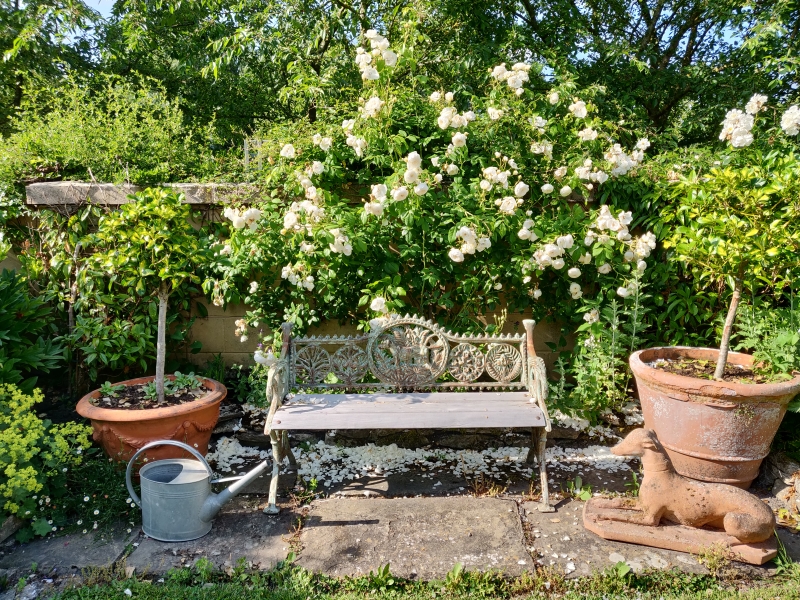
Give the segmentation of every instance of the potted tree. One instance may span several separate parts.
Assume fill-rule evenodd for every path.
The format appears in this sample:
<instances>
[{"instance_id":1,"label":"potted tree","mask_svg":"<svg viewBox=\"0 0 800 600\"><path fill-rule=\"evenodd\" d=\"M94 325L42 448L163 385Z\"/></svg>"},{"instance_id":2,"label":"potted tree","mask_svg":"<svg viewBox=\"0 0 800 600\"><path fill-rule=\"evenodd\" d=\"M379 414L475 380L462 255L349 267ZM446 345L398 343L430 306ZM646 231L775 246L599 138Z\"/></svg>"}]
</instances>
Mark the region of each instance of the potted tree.
<instances>
[{"instance_id":1,"label":"potted tree","mask_svg":"<svg viewBox=\"0 0 800 600\"><path fill-rule=\"evenodd\" d=\"M161 439L180 440L206 452L211 433L219 417L219 406L227 392L221 383L210 379L177 373L165 377L167 314L170 293L182 285L199 282L198 269L207 251L200 234L189 222L190 210L182 201L182 195L160 188L152 188L130 197L131 201L99 220L97 232L88 239L85 246L92 254L84 273L84 285L90 285L93 278L106 276L109 288L117 287L131 294L155 294L158 300L157 350L155 375L121 382L115 385L108 383L83 397L77 405L78 414L91 420L95 442L100 442L109 456L121 461L128 460L136 450L150 441ZM165 445L149 454L150 458L167 457L176 451Z\"/></svg>"},{"instance_id":2,"label":"potted tree","mask_svg":"<svg viewBox=\"0 0 800 600\"><path fill-rule=\"evenodd\" d=\"M729 351L738 308L744 291L771 289L780 293L798 272L800 264L800 210L798 206L800 162L777 129L754 144L753 125L767 108L765 96L755 95L748 104L746 111L732 110L727 115L720 138L730 141L733 151L707 173L694 172L675 184L680 208L679 226L668 244L699 280L732 289L718 349L678 347L651 348L634 353L629 361L636 380L646 425L656 431L678 471L692 478L727 483L746 488L756 476L791 399L800 392L800 373L765 373L765 366L746 354ZM785 113L781 123L786 134L795 135L800 124L800 113L795 106Z\"/></svg>"}]
</instances>

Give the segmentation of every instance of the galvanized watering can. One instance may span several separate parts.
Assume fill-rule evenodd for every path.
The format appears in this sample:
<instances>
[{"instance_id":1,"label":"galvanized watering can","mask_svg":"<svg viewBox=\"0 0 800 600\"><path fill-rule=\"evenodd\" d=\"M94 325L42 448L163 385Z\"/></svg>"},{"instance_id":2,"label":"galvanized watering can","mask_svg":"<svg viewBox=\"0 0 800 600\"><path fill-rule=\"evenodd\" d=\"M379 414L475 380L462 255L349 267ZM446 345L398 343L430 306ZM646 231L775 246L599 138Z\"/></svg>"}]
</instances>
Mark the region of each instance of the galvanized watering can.
<instances>
[{"instance_id":1,"label":"galvanized watering can","mask_svg":"<svg viewBox=\"0 0 800 600\"><path fill-rule=\"evenodd\" d=\"M179 441L163 440L149 443L136 452L129 461L126 472L126 484L131 497L142 510L143 523L142 528L145 534L157 540L173 542L189 541L202 537L210 531L212 520L224 504L230 500L268 467L266 460L243 476L212 481L213 472L203 456L195 449ZM199 460L183 459L169 459L156 461L142 467L139 471L141 486L141 500L134 490L131 479L133 465L140 454L149 449L161 445L170 445L180 447L195 456ZM225 481L237 481L219 494L212 493L211 484Z\"/></svg>"}]
</instances>

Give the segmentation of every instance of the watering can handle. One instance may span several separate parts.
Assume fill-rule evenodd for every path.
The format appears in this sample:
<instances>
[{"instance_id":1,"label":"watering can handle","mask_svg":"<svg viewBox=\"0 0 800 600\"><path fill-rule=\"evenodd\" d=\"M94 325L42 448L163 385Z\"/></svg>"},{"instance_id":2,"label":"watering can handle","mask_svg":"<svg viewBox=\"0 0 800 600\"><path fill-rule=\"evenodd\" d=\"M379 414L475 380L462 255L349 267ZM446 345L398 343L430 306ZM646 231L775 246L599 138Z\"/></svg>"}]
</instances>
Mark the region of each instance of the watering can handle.
<instances>
[{"instance_id":1,"label":"watering can handle","mask_svg":"<svg viewBox=\"0 0 800 600\"><path fill-rule=\"evenodd\" d=\"M181 448L190 453L202 463L208 472L209 477L213 477L213 471L203 456L195 449L181 442L172 440L161 440L148 443L136 452L131 458L127 466L126 473L126 483L131 499L135 502L137 506L141 507L141 500L134 490L131 479L132 469L136 459L143 452L156 446L167 445L175 446Z\"/></svg>"}]
</instances>

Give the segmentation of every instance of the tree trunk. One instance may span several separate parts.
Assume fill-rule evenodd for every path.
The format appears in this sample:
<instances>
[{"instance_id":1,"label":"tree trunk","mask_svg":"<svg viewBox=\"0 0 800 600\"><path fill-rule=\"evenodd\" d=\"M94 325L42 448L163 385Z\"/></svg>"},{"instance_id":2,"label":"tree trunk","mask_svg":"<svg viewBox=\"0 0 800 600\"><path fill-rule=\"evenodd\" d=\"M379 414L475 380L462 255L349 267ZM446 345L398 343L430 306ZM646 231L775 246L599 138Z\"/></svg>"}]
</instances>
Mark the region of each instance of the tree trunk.
<instances>
[{"instance_id":1,"label":"tree trunk","mask_svg":"<svg viewBox=\"0 0 800 600\"><path fill-rule=\"evenodd\" d=\"M163 403L165 398L164 383L164 378L166 347L165 339L166 335L166 317L169 293L166 281L161 283L158 294L159 305L158 316L157 345L156 372L155 378L158 402Z\"/></svg>"},{"instance_id":2,"label":"tree trunk","mask_svg":"<svg viewBox=\"0 0 800 600\"><path fill-rule=\"evenodd\" d=\"M729 351L730 338L732 333L732 329L741 296L743 285L743 276L744 266L741 266L734 282L734 289L729 308L724 325L716 369L714 375L715 380L722 381Z\"/></svg>"}]
</instances>

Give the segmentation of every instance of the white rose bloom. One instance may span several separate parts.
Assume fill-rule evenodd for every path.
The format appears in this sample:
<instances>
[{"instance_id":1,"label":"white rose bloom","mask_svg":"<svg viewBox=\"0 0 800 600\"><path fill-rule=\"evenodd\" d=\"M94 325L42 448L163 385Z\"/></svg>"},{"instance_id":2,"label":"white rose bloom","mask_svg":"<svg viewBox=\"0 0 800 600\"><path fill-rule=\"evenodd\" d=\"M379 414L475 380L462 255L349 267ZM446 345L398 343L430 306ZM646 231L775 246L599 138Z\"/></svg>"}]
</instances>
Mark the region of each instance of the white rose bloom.
<instances>
[{"instance_id":1,"label":"white rose bloom","mask_svg":"<svg viewBox=\"0 0 800 600\"><path fill-rule=\"evenodd\" d=\"M746 105L745 109L746 113L752 115L756 114L764 109L766 105L768 100L767 96L759 94L754 94L751 98Z\"/></svg>"},{"instance_id":2,"label":"white rose bloom","mask_svg":"<svg viewBox=\"0 0 800 600\"><path fill-rule=\"evenodd\" d=\"M569 269L567 273L570 278L578 278L581 274L581 273L580 269L576 267L573 267Z\"/></svg>"},{"instance_id":3,"label":"white rose bloom","mask_svg":"<svg viewBox=\"0 0 800 600\"><path fill-rule=\"evenodd\" d=\"M424 195L428 192L429 188L428 184L424 182L419 182L414 188L414 192L415 194L420 196Z\"/></svg>"},{"instance_id":4,"label":"white rose bloom","mask_svg":"<svg viewBox=\"0 0 800 600\"><path fill-rule=\"evenodd\" d=\"M611 266L609 263L605 263L601 265L597 269L600 274L608 274L611 270Z\"/></svg>"},{"instance_id":5,"label":"white rose bloom","mask_svg":"<svg viewBox=\"0 0 800 600\"><path fill-rule=\"evenodd\" d=\"M365 211L367 214L371 214L377 217L381 217L383 213L385 208L383 204L379 202L366 202L364 206Z\"/></svg>"},{"instance_id":6,"label":"white rose bloom","mask_svg":"<svg viewBox=\"0 0 800 600\"><path fill-rule=\"evenodd\" d=\"M386 302L383 297L377 297L372 300L370 306L371 310L378 312L387 312Z\"/></svg>"},{"instance_id":7,"label":"white rose bloom","mask_svg":"<svg viewBox=\"0 0 800 600\"><path fill-rule=\"evenodd\" d=\"M509 196L504 198L500 201L499 208L500 212L506 214L513 215L516 209L517 205L516 198Z\"/></svg>"},{"instance_id":8,"label":"white rose bloom","mask_svg":"<svg viewBox=\"0 0 800 600\"><path fill-rule=\"evenodd\" d=\"M565 266L565 261L561 258L557 258L552 261L552 265L554 269L559 270Z\"/></svg>"},{"instance_id":9,"label":"white rose bloom","mask_svg":"<svg viewBox=\"0 0 800 600\"><path fill-rule=\"evenodd\" d=\"M422 167L422 157L418 152L414 151L407 156L406 161L408 168L420 170Z\"/></svg>"},{"instance_id":10,"label":"white rose bloom","mask_svg":"<svg viewBox=\"0 0 800 600\"><path fill-rule=\"evenodd\" d=\"M601 184L608 180L609 176L605 172L601 171L599 171L594 174L595 181L600 184Z\"/></svg>"},{"instance_id":11,"label":"white rose bloom","mask_svg":"<svg viewBox=\"0 0 800 600\"><path fill-rule=\"evenodd\" d=\"M468 123L474 121L476 117L475 113L471 110L466 112L463 115L464 120Z\"/></svg>"},{"instance_id":12,"label":"white rose bloom","mask_svg":"<svg viewBox=\"0 0 800 600\"><path fill-rule=\"evenodd\" d=\"M518 198L522 198L526 194L527 194L530 188L527 184L520 180L514 187L514 193Z\"/></svg>"},{"instance_id":13,"label":"white rose bloom","mask_svg":"<svg viewBox=\"0 0 800 600\"><path fill-rule=\"evenodd\" d=\"M430 159L431 164L435 167L438 167L440 163L440 158L437 156L435 156Z\"/></svg>"},{"instance_id":14,"label":"white rose bloom","mask_svg":"<svg viewBox=\"0 0 800 600\"><path fill-rule=\"evenodd\" d=\"M392 198L396 201L402 201L408 197L408 189L404 186L396 189L392 191Z\"/></svg>"},{"instance_id":15,"label":"white rose bloom","mask_svg":"<svg viewBox=\"0 0 800 600\"><path fill-rule=\"evenodd\" d=\"M482 180L481 180L479 185L482 190L487 191L491 190L492 188L492 184L489 180L484 179Z\"/></svg>"},{"instance_id":16,"label":"white rose bloom","mask_svg":"<svg viewBox=\"0 0 800 600\"><path fill-rule=\"evenodd\" d=\"M469 242L464 242L460 248L463 254L467 255L468 254L475 254L477 249L477 245L471 241Z\"/></svg>"},{"instance_id":17,"label":"white rose bloom","mask_svg":"<svg viewBox=\"0 0 800 600\"><path fill-rule=\"evenodd\" d=\"M324 171L324 165L322 162L318 161L314 161L312 164L311 169L314 174L318 175L323 173Z\"/></svg>"},{"instance_id":18,"label":"white rose bloom","mask_svg":"<svg viewBox=\"0 0 800 600\"><path fill-rule=\"evenodd\" d=\"M448 92L446 93L445 94L445 101L448 102L448 103L453 101L454 99L454 95L452 92Z\"/></svg>"},{"instance_id":19,"label":"white rose bloom","mask_svg":"<svg viewBox=\"0 0 800 600\"><path fill-rule=\"evenodd\" d=\"M637 149L643 152L647 150L651 145L650 141L646 138L642 138L637 141L636 145L636 149Z\"/></svg>"},{"instance_id":20,"label":"white rose bloom","mask_svg":"<svg viewBox=\"0 0 800 600\"><path fill-rule=\"evenodd\" d=\"M578 178L582 180L589 180L591 171L589 167L579 167L575 169L575 173Z\"/></svg>"},{"instance_id":21,"label":"white rose bloom","mask_svg":"<svg viewBox=\"0 0 800 600\"><path fill-rule=\"evenodd\" d=\"M322 150L327 152L331 147L332 145L332 138L328 137L324 137L321 141L319 145L319 146Z\"/></svg>"},{"instance_id":22,"label":"white rose bloom","mask_svg":"<svg viewBox=\"0 0 800 600\"><path fill-rule=\"evenodd\" d=\"M592 259L592 258L591 254L587 252L578 258L578 262L582 264L590 264Z\"/></svg>"},{"instance_id":23,"label":"white rose bloom","mask_svg":"<svg viewBox=\"0 0 800 600\"><path fill-rule=\"evenodd\" d=\"M577 299L581 297L582 293L581 286L577 283L572 282L570 285L569 290L571 295L573 299Z\"/></svg>"},{"instance_id":24,"label":"white rose bloom","mask_svg":"<svg viewBox=\"0 0 800 600\"><path fill-rule=\"evenodd\" d=\"M566 185L566 186L562 187L559 192L562 197L566 197L570 195L572 193L572 189L570 186Z\"/></svg>"},{"instance_id":25,"label":"white rose bloom","mask_svg":"<svg viewBox=\"0 0 800 600\"><path fill-rule=\"evenodd\" d=\"M388 192L386 184L377 184L371 186L371 193L373 197L377 200L381 201L386 199L387 192Z\"/></svg>"},{"instance_id":26,"label":"white rose bloom","mask_svg":"<svg viewBox=\"0 0 800 600\"><path fill-rule=\"evenodd\" d=\"M502 81L506 79L510 75L506 68L505 63L503 63L494 67L491 71L491 76L497 80Z\"/></svg>"},{"instance_id":27,"label":"white rose bloom","mask_svg":"<svg viewBox=\"0 0 800 600\"><path fill-rule=\"evenodd\" d=\"M748 130L737 128L731 133L730 140L732 147L737 148L746 147L752 144L754 140L753 134Z\"/></svg>"},{"instance_id":28,"label":"white rose bloom","mask_svg":"<svg viewBox=\"0 0 800 600\"><path fill-rule=\"evenodd\" d=\"M554 177L559 180L564 177L567 173L568 170L566 166L561 166L554 171Z\"/></svg>"},{"instance_id":29,"label":"white rose bloom","mask_svg":"<svg viewBox=\"0 0 800 600\"><path fill-rule=\"evenodd\" d=\"M630 291L628 288L624 287L619 287L616 292L620 297L625 298L629 296L630 295Z\"/></svg>"},{"instance_id":30,"label":"white rose bloom","mask_svg":"<svg viewBox=\"0 0 800 600\"><path fill-rule=\"evenodd\" d=\"M409 184L418 182L420 173L417 169L410 168L405 171L404 176L404 181Z\"/></svg>"},{"instance_id":31,"label":"white rose bloom","mask_svg":"<svg viewBox=\"0 0 800 600\"><path fill-rule=\"evenodd\" d=\"M598 132L590 127L588 127L578 132L578 137L583 141L591 141L596 140L598 136Z\"/></svg>"},{"instance_id":32,"label":"white rose bloom","mask_svg":"<svg viewBox=\"0 0 800 600\"><path fill-rule=\"evenodd\" d=\"M431 102L438 102L441 98L441 93L437 91L435 91L430 94L429 98Z\"/></svg>"},{"instance_id":33,"label":"white rose bloom","mask_svg":"<svg viewBox=\"0 0 800 600\"><path fill-rule=\"evenodd\" d=\"M450 118L444 115L440 115L437 119L437 124L440 129L447 129L450 125Z\"/></svg>"},{"instance_id":34,"label":"white rose bloom","mask_svg":"<svg viewBox=\"0 0 800 600\"><path fill-rule=\"evenodd\" d=\"M367 102L366 101L363 111L365 117L367 118L376 117L379 113L385 102L378 97L373 95Z\"/></svg>"},{"instance_id":35,"label":"white rose bloom","mask_svg":"<svg viewBox=\"0 0 800 600\"><path fill-rule=\"evenodd\" d=\"M491 107L487 108L487 112L491 120L497 120L501 118L503 114L502 110Z\"/></svg>"},{"instance_id":36,"label":"white rose bloom","mask_svg":"<svg viewBox=\"0 0 800 600\"><path fill-rule=\"evenodd\" d=\"M314 277L309 275L303 280L301 285L307 290L311 292L314 288Z\"/></svg>"},{"instance_id":37,"label":"white rose bloom","mask_svg":"<svg viewBox=\"0 0 800 600\"><path fill-rule=\"evenodd\" d=\"M452 140L452 145L457 148L465 146L467 141L467 133L458 132L453 135Z\"/></svg>"},{"instance_id":38,"label":"white rose bloom","mask_svg":"<svg viewBox=\"0 0 800 600\"><path fill-rule=\"evenodd\" d=\"M350 119L348 120L344 120L342 123L342 129L346 131L352 130L355 124L355 120L354 119Z\"/></svg>"},{"instance_id":39,"label":"white rose bloom","mask_svg":"<svg viewBox=\"0 0 800 600\"><path fill-rule=\"evenodd\" d=\"M362 79L366 81L371 81L378 80L380 76L378 71L372 67L367 67L362 70Z\"/></svg>"},{"instance_id":40,"label":"white rose bloom","mask_svg":"<svg viewBox=\"0 0 800 600\"><path fill-rule=\"evenodd\" d=\"M292 159L295 158L295 147L291 144L285 144L282 148L280 152L280 156L286 158Z\"/></svg>"},{"instance_id":41,"label":"white rose bloom","mask_svg":"<svg viewBox=\"0 0 800 600\"><path fill-rule=\"evenodd\" d=\"M560 99L559 93L555 91L552 91L548 96L548 100L551 105L557 105Z\"/></svg>"},{"instance_id":42,"label":"white rose bloom","mask_svg":"<svg viewBox=\"0 0 800 600\"><path fill-rule=\"evenodd\" d=\"M386 66L393 67L396 65L398 57L396 53L387 49L382 51L382 57Z\"/></svg>"},{"instance_id":43,"label":"white rose bloom","mask_svg":"<svg viewBox=\"0 0 800 600\"><path fill-rule=\"evenodd\" d=\"M446 172L449 176L453 176L457 174L459 171L459 167L454 164L448 164L446 168Z\"/></svg>"},{"instance_id":44,"label":"white rose bloom","mask_svg":"<svg viewBox=\"0 0 800 600\"><path fill-rule=\"evenodd\" d=\"M258 284L255 280L250 283L249 292L250 294L254 294L257 292L258 288Z\"/></svg>"},{"instance_id":45,"label":"white rose bloom","mask_svg":"<svg viewBox=\"0 0 800 600\"><path fill-rule=\"evenodd\" d=\"M322 138L321 134L317 133L312 136L312 143L315 145L319 145L321 142Z\"/></svg>"},{"instance_id":46,"label":"white rose bloom","mask_svg":"<svg viewBox=\"0 0 800 600\"><path fill-rule=\"evenodd\" d=\"M596 309L592 309L591 311L584 314L583 317L584 320L591 324L599 321L599 311Z\"/></svg>"},{"instance_id":47,"label":"white rose bloom","mask_svg":"<svg viewBox=\"0 0 800 600\"><path fill-rule=\"evenodd\" d=\"M800 131L800 106L794 105L785 111L781 118L781 127L786 135L791 136L797 136Z\"/></svg>"},{"instance_id":48,"label":"white rose bloom","mask_svg":"<svg viewBox=\"0 0 800 600\"><path fill-rule=\"evenodd\" d=\"M546 194L550 194L554 191L554 187L551 184L547 183L549 184L544 184L541 188L542 193Z\"/></svg>"},{"instance_id":49,"label":"white rose bloom","mask_svg":"<svg viewBox=\"0 0 800 600\"><path fill-rule=\"evenodd\" d=\"M464 261L464 255L459 249L455 248L451 248L448 254L449 258L454 262L460 263Z\"/></svg>"},{"instance_id":50,"label":"white rose bloom","mask_svg":"<svg viewBox=\"0 0 800 600\"><path fill-rule=\"evenodd\" d=\"M519 230L517 236L521 239L526 240L530 239L531 235L531 231L529 229L523 228Z\"/></svg>"},{"instance_id":51,"label":"white rose bloom","mask_svg":"<svg viewBox=\"0 0 800 600\"><path fill-rule=\"evenodd\" d=\"M633 252L629 250L624 253L623 257L625 262L631 262L635 257L634 252Z\"/></svg>"},{"instance_id":52,"label":"white rose bloom","mask_svg":"<svg viewBox=\"0 0 800 600\"><path fill-rule=\"evenodd\" d=\"M542 295L542 293L540 289L536 288L533 293L533 298L535 299L539 299Z\"/></svg>"},{"instance_id":53,"label":"white rose bloom","mask_svg":"<svg viewBox=\"0 0 800 600\"><path fill-rule=\"evenodd\" d=\"M637 263L637 270L641 272L645 271L647 266L646 262L643 260L639 260Z\"/></svg>"},{"instance_id":54,"label":"white rose bloom","mask_svg":"<svg viewBox=\"0 0 800 600\"><path fill-rule=\"evenodd\" d=\"M434 182L438 184L442 182L443 176L439 173L438 173L434 175Z\"/></svg>"},{"instance_id":55,"label":"white rose bloom","mask_svg":"<svg viewBox=\"0 0 800 600\"><path fill-rule=\"evenodd\" d=\"M585 101L577 100L569 105L569 111L577 118L585 118L588 113Z\"/></svg>"},{"instance_id":56,"label":"white rose bloom","mask_svg":"<svg viewBox=\"0 0 800 600\"><path fill-rule=\"evenodd\" d=\"M486 237L482 237L478 239L477 246L477 252L481 252L491 247L491 242L490 238Z\"/></svg>"},{"instance_id":57,"label":"white rose bloom","mask_svg":"<svg viewBox=\"0 0 800 600\"><path fill-rule=\"evenodd\" d=\"M570 234L566 234L568 235L558 237L556 243L557 246L563 249L571 249L574 245L574 237Z\"/></svg>"}]
</instances>

